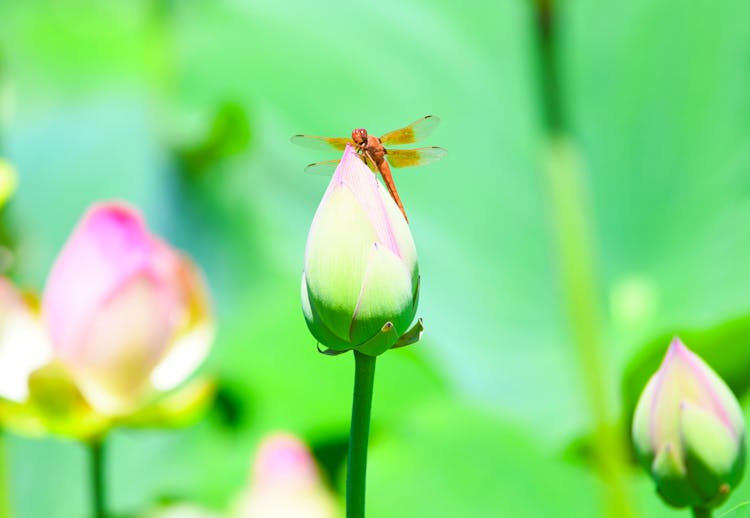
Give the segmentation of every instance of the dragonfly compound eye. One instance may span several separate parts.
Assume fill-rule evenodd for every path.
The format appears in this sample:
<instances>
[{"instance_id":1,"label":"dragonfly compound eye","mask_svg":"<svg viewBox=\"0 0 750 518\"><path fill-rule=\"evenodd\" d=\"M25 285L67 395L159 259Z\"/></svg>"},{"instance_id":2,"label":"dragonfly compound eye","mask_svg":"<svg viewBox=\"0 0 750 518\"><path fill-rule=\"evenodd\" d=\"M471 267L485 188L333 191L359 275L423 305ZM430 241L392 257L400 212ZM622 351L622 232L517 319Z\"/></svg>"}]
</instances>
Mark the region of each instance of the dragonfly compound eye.
<instances>
[{"instance_id":1,"label":"dragonfly compound eye","mask_svg":"<svg viewBox=\"0 0 750 518\"><path fill-rule=\"evenodd\" d=\"M363 128L359 128L352 131L352 139L357 145L361 145L367 142L368 138L368 132Z\"/></svg>"}]
</instances>

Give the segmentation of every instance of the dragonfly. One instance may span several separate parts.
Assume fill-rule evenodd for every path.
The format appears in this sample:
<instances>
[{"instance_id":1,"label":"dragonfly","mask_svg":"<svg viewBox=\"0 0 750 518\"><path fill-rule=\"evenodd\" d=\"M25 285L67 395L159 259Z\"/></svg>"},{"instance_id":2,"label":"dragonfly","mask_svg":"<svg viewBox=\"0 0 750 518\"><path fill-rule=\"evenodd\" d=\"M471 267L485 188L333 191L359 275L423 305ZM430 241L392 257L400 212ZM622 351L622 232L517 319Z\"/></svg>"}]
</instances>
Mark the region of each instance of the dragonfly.
<instances>
[{"instance_id":1,"label":"dragonfly","mask_svg":"<svg viewBox=\"0 0 750 518\"><path fill-rule=\"evenodd\" d=\"M440 121L438 117L430 115L421 118L402 128L387 133L378 138L369 134L365 128L357 128L352 131L351 138L343 137L334 138L309 135L295 135L290 139L294 143L307 148L343 151L348 143L353 147L365 163L373 172L380 173L388 190L407 222L408 218L393 180L390 167L399 168L425 165L436 161L446 156L447 152L444 148L434 146L409 149L392 149L391 146L411 144L425 138L433 131ZM316 174L331 174L340 160L328 160L310 164L305 168L305 172Z\"/></svg>"}]
</instances>

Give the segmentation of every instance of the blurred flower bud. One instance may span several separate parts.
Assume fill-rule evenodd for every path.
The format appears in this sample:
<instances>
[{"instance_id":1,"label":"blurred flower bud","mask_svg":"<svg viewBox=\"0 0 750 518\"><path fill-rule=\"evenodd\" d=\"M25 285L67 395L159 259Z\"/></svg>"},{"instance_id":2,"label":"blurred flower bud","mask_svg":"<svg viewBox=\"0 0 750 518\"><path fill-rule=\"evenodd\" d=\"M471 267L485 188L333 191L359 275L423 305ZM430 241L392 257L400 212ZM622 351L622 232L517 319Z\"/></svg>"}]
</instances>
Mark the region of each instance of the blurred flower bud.
<instances>
[{"instance_id":1,"label":"blurred flower bud","mask_svg":"<svg viewBox=\"0 0 750 518\"><path fill-rule=\"evenodd\" d=\"M723 502L729 493L739 482L743 474L745 455L743 414L735 397L721 378L696 355L687 349L679 339L674 339L658 371L651 377L642 394L635 411L632 431L634 443L641 462L655 481L658 493L667 503L676 507L712 508Z\"/></svg>"},{"instance_id":2,"label":"blurred flower bud","mask_svg":"<svg viewBox=\"0 0 750 518\"><path fill-rule=\"evenodd\" d=\"M378 355L394 345L413 320L417 306L419 279L416 251L408 225L399 209L372 173L352 149L347 147L317 210L308 235L302 284L302 307L309 330L320 343L335 351L354 349L369 355Z\"/></svg>"},{"instance_id":3,"label":"blurred flower bud","mask_svg":"<svg viewBox=\"0 0 750 518\"><path fill-rule=\"evenodd\" d=\"M49 362L52 356L47 337L31 303L23 298L7 278L0 277L0 397L19 403L27 399L29 392L29 378L32 372Z\"/></svg>"},{"instance_id":4,"label":"blurred flower bud","mask_svg":"<svg viewBox=\"0 0 750 518\"><path fill-rule=\"evenodd\" d=\"M75 229L56 261L48 278L43 300L43 314L49 330L55 353L68 369L90 404L101 414L117 415L128 413L141 406L149 393L171 389L186 379L204 359L212 340L213 330L205 287L201 275L189 260L150 233L140 215L133 209L122 204L106 203L92 207Z\"/></svg>"},{"instance_id":5,"label":"blurred flower bud","mask_svg":"<svg viewBox=\"0 0 750 518\"><path fill-rule=\"evenodd\" d=\"M0 207L3 207L15 191L17 182L15 170L9 162L0 158Z\"/></svg>"},{"instance_id":6,"label":"blurred flower bud","mask_svg":"<svg viewBox=\"0 0 750 518\"><path fill-rule=\"evenodd\" d=\"M238 499L235 516L239 518L332 518L338 515L336 502L321 480L319 472L312 456L306 446L293 435L279 433L269 437L262 442L258 450L253 467L252 484L249 490Z\"/></svg>"}]
</instances>

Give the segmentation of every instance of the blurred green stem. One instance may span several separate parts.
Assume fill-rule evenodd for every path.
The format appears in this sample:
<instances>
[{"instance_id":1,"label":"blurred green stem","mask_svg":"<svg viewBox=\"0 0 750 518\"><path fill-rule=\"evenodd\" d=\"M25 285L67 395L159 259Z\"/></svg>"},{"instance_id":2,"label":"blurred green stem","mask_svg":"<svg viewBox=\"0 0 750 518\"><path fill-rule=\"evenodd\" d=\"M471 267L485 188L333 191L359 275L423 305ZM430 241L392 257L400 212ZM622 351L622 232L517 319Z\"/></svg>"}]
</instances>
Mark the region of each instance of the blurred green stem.
<instances>
[{"instance_id":1,"label":"blurred green stem","mask_svg":"<svg viewBox=\"0 0 750 518\"><path fill-rule=\"evenodd\" d=\"M583 169L580 164L574 143L568 136L563 86L560 72L558 31L559 27L558 10L562 3L555 0L535 0L534 20L540 112L545 134L543 142L546 174L551 198L551 219L558 244L560 274L565 305L575 345L592 422L594 459L607 491L605 497L606 517L631 517L637 514L631 500L627 481L625 447L621 436L612 424L615 420L611 400L614 390L599 319L601 304L596 276L592 230L587 223L593 219L588 209Z\"/></svg>"},{"instance_id":2,"label":"blurred green stem","mask_svg":"<svg viewBox=\"0 0 750 518\"><path fill-rule=\"evenodd\" d=\"M348 458L346 487L346 518L363 518L365 514L365 495L367 455L371 408L374 380L376 357L370 356L354 351L355 363L355 376L350 436Z\"/></svg>"},{"instance_id":3,"label":"blurred green stem","mask_svg":"<svg viewBox=\"0 0 750 518\"><path fill-rule=\"evenodd\" d=\"M104 437L97 437L86 443L89 451L90 461L91 491L93 516L96 518L107 518L106 505L106 475L105 477L106 467L105 450L104 445L105 441Z\"/></svg>"},{"instance_id":4,"label":"blurred green stem","mask_svg":"<svg viewBox=\"0 0 750 518\"><path fill-rule=\"evenodd\" d=\"M712 511L708 509L702 508L694 508L693 507L692 512L694 518L711 518L712 514Z\"/></svg>"},{"instance_id":5,"label":"blurred green stem","mask_svg":"<svg viewBox=\"0 0 750 518\"><path fill-rule=\"evenodd\" d=\"M170 97L175 94L177 79L177 62L174 38L174 2L170 0L151 0L147 27L150 51L147 62L153 87L163 103L168 104Z\"/></svg>"},{"instance_id":6,"label":"blurred green stem","mask_svg":"<svg viewBox=\"0 0 750 518\"><path fill-rule=\"evenodd\" d=\"M613 424L614 418L609 399L615 386L610 382L610 371L604 348L598 313L600 307L593 256L593 247L587 222L587 206L582 183L582 173L572 144L563 138L554 139L550 138L547 144L546 168L551 194L551 207L553 224L558 243L561 279L566 308L579 361L583 387L587 397L589 410L593 423L593 439L594 457L601 476L606 486L607 494L604 499L607 507L607 516L628 517L636 515L630 499L627 485L624 443Z\"/></svg>"},{"instance_id":7,"label":"blurred green stem","mask_svg":"<svg viewBox=\"0 0 750 518\"><path fill-rule=\"evenodd\" d=\"M10 518L11 516L10 501L8 487L8 468L6 444L6 437L0 430L0 518Z\"/></svg>"}]
</instances>

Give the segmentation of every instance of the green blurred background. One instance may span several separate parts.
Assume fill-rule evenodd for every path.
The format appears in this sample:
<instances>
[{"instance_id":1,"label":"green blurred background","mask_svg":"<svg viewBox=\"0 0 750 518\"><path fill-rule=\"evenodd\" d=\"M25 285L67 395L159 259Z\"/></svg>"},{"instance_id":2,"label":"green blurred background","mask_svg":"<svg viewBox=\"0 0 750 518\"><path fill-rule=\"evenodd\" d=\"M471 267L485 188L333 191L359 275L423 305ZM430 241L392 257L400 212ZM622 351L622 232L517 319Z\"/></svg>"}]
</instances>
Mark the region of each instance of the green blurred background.
<instances>
[{"instance_id":1,"label":"green blurred background","mask_svg":"<svg viewBox=\"0 0 750 518\"><path fill-rule=\"evenodd\" d=\"M560 278L560 232L543 158L546 142L535 3L521 0L471 1L286 2L275 0L0 0L0 152L19 170L19 189L2 217L17 254L11 275L24 287L40 291L53 258L87 205L99 199L124 199L142 208L154 230L195 257L209 277L219 320L219 334L206 370L219 377L219 398L209 414L197 424L178 431L117 430L109 439L109 507L118 515L133 515L160 501L185 500L221 510L245 484L255 445L268 432L281 429L299 434L311 445L335 489L341 492L353 373L351 355L330 358L319 354L300 314L299 285L307 229L328 180L302 173L307 163L336 157L295 147L288 142L294 132L345 137L356 125L380 134L432 113L443 122L426 143L448 148L449 157L431 166L396 172L396 181L410 218L422 275L420 310L427 329L421 344L386 354L378 361L369 466L368 516L511 516L515 517L602 516L600 478L591 461L585 379L565 301L576 301ZM675 333L716 368L742 397L750 382L750 272L750 3L744 0L709 2L567 0L556 5L555 53L565 128L581 159L581 207L595 270L586 269L596 301L603 371L620 437L635 399ZM62 439L28 440L8 433L5 445L14 517L85 517L88 500L85 450ZM682 516L660 504L646 476L629 463L625 469L634 504L643 516ZM749 482L726 505L750 499Z\"/></svg>"}]
</instances>

